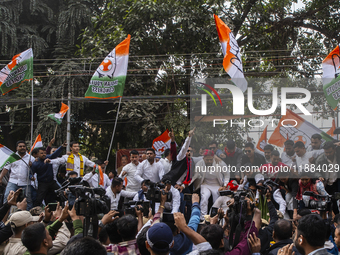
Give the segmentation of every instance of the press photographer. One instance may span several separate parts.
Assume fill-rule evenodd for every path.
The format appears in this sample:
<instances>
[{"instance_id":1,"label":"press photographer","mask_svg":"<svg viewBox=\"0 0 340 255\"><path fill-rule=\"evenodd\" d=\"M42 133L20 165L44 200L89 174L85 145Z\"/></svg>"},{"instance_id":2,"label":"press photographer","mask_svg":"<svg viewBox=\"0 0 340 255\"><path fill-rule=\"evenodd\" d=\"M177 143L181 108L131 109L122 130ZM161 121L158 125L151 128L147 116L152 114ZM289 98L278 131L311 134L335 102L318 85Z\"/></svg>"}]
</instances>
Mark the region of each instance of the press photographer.
<instances>
[{"instance_id":1,"label":"press photographer","mask_svg":"<svg viewBox=\"0 0 340 255\"><path fill-rule=\"evenodd\" d=\"M259 180L256 186L259 195L258 198L258 208L261 210L262 214L262 218L266 219L267 221L269 218L268 211L269 211L267 203L268 201L268 197L270 197L270 199L274 205L274 207L278 210L284 215L286 211L286 202L283 198L279 188L278 184L270 180Z\"/></svg>"}]
</instances>

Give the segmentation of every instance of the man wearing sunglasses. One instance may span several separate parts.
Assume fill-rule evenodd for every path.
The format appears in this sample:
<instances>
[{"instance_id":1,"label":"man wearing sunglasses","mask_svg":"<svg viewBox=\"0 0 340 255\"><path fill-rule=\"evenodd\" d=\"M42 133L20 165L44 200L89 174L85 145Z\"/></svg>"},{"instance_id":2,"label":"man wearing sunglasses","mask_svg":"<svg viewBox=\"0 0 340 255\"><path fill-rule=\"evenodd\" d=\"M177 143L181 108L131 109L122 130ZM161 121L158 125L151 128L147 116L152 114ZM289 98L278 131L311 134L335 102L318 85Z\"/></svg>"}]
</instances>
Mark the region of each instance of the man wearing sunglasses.
<instances>
[{"instance_id":1,"label":"man wearing sunglasses","mask_svg":"<svg viewBox=\"0 0 340 255\"><path fill-rule=\"evenodd\" d=\"M253 143L249 143L245 144L245 151L244 149L245 154L242 158L241 164L243 167L246 163L250 163L253 165L251 166L256 166L260 167L262 165L266 164L266 160L265 157L260 154L255 152L255 148Z\"/></svg>"}]
</instances>

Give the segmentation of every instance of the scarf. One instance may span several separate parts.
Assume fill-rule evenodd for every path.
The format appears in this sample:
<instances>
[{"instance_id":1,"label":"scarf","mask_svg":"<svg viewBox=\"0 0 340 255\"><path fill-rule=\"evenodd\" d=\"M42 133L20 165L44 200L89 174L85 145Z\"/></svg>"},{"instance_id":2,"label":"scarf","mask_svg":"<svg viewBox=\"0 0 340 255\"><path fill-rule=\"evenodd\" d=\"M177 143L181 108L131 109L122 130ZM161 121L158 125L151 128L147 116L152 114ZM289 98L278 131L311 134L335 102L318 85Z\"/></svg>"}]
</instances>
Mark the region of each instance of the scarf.
<instances>
[{"instance_id":1,"label":"scarf","mask_svg":"<svg viewBox=\"0 0 340 255\"><path fill-rule=\"evenodd\" d=\"M74 171L74 155L72 152L71 155L68 157L66 166L66 170L69 171ZM83 177L84 173L84 164L82 155L79 152L78 155L80 159L80 177Z\"/></svg>"},{"instance_id":2,"label":"scarf","mask_svg":"<svg viewBox=\"0 0 340 255\"><path fill-rule=\"evenodd\" d=\"M300 179L299 182L299 187L298 192L296 196L297 201L298 200L302 200L302 196L305 191L311 191L316 194L318 194L316 187L316 185L311 182L313 181L310 181L307 185L303 185ZM311 199L315 199L313 198L311 197Z\"/></svg>"},{"instance_id":3,"label":"scarf","mask_svg":"<svg viewBox=\"0 0 340 255\"><path fill-rule=\"evenodd\" d=\"M183 184L188 185L190 184L192 178L191 177L191 159L188 159L186 156L187 164L187 174L185 180L184 179Z\"/></svg>"},{"instance_id":4,"label":"scarf","mask_svg":"<svg viewBox=\"0 0 340 255\"><path fill-rule=\"evenodd\" d=\"M236 147L235 150L235 151L231 153L229 152L228 151L226 146L224 149L227 156L230 157L234 157L236 151Z\"/></svg>"}]
</instances>

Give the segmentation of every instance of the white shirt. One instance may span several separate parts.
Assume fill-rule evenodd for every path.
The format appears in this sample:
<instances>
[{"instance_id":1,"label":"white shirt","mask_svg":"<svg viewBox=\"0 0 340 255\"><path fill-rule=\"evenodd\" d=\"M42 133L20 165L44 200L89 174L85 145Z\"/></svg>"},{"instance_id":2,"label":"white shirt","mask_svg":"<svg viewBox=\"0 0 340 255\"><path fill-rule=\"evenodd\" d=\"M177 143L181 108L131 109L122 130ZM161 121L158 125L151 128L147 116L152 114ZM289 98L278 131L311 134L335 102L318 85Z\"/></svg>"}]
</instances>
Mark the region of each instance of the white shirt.
<instances>
[{"instance_id":1,"label":"white shirt","mask_svg":"<svg viewBox=\"0 0 340 255\"><path fill-rule=\"evenodd\" d=\"M280 189L276 189L273 194L273 197L276 202L279 206L279 211L284 215L286 211L286 201L284 200L280 191Z\"/></svg>"},{"instance_id":2,"label":"white shirt","mask_svg":"<svg viewBox=\"0 0 340 255\"><path fill-rule=\"evenodd\" d=\"M96 172L93 176L92 172L88 173L83 177L83 180L88 182L90 186L95 188L98 187L98 175ZM111 182L108 176L104 173L103 172L104 180L104 184L99 186L105 189L111 185Z\"/></svg>"},{"instance_id":3,"label":"white shirt","mask_svg":"<svg viewBox=\"0 0 340 255\"><path fill-rule=\"evenodd\" d=\"M69 155L64 155L60 158L52 159L50 163L58 165L58 166L62 164L66 164L68 159ZM80 174L80 159L79 155L74 155L74 167L73 171L77 172L79 178ZM84 172L85 170L85 166L91 167L93 168L95 164L95 163L91 161L86 157L82 155L84 166Z\"/></svg>"},{"instance_id":4,"label":"white shirt","mask_svg":"<svg viewBox=\"0 0 340 255\"><path fill-rule=\"evenodd\" d=\"M321 248L320 248L309 253L308 255L312 255L319 251L321 251L321 250L326 248L323 247Z\"/></svg>"},{"instance_id":5,"label":"white shirt","mask_svg":"<svg viewBox=\"0 0 340 255\"><path fill-rule=\"evenodd\" d=\"M130 162L130 163L123 167L123 168L119 176L121 178L127 178L127 182L126 191L134 192L138 192L139 191L141 187L141 183L139 182L135 179L135 175L137 170L137 166L140 164L136 165L132 162ZM122 174L125 170L126 174L123 176Z\"/></svg>"},{"instance_id":6,"label":"white shirt","mask_svg":"<svg viewBox=\"0 0 340 255\"><path fill-rule=\"evenodd\" d=\"M106 194L111 200L111 210L117 210L118 208L119 201L121 196L125 197L132 198L135 196L136 192L130 192L123 190L118 194L115 195L112 191L111 186L109 186L106 190Z\"/></svg>"},{"instance_id":7,"label":"white shirt","mask_svg":"<svg viewBox=\"0 0 340 255\"><path fill-rule=\"evenodd\" d=\"M172 194L172 202L166 202L164 205L165 208L172 211L171 213L179 212L180 202L180 193L177 189L172 186L171 187L170 191Z\"/></svg>"},{"instance_id":8,"label":"white shirt","mask_svg":"<svg viewBox=\"0 0 340 255\"><path fill-rule=\"evenodd\" d=\"M283 153L282 151L281 158L281 162L285 164L290 167L295 164L294 163L292 160L292 157L296 156L295 152L292 156L290 156L284 151Z\"/></svg>"},{"instance_id":9,"label":"white shirt","mask_svg":"<svg viewBox=\"0 0 340 255\"><path fill-rule=\"evenodd\" d=\"M307 152L301 157L300 157L296 155L296 168L299 173L303 170L305 169L306 165L310 165L309 159L313 157L315 160L322 152L323 154L323 150L315 150L313 151Z\"/></svg>"},{"instance_id":10,"label":"white shirt","mask_svg":"<svg viewBox=\"0 0 340 255\"><path fill-rule=\"evenodd\" d=\"M150 180L150 181L155 183L160 182L164 174L163 167L162 163L154 161L155 162L151 165L148 160L144 160L143 162L139 163L139 165L137 167L136 176L135 174L135 179L140 185L144 179Z\"/></svg>"},{"instance_id":11,"label":"white shirt","mask_svg":"<svg viewBox=\"0 0 340 255\"><path fill-rule=\"evenodd\" d=\"M27 185L28 175L29 170L30 172L30 167L28 167L29 161L34 162L35 158L31 156L26 152L26 153L21 159L14 162L4 167L6 169L10 171L10 175L9 182L10 182L19 186L23 186ZM20 156L17 151L16 154ZM29 182L31 182L30 179Z\"/></svg>"},{"instance_id":12,"label":"white shirt","mask_svg":"<svg viewBox=\"0 0 340 255\"><path fill-rule=\"evenodd\" d=\"M163 158L158 162L161 162L163 166L163 167L164 174L166 174L171 170L172 162L170 162L167 158L163 159Z\"/></svg>"}]
</instances>

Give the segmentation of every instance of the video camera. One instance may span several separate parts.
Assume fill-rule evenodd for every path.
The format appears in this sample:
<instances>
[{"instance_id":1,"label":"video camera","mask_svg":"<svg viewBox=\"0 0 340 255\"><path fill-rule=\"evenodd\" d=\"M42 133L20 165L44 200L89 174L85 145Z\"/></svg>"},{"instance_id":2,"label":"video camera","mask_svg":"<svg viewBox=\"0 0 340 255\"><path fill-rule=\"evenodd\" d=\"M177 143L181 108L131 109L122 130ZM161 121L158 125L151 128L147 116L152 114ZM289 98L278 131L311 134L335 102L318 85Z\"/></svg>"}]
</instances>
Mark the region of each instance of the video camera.
<instances>
[{"instance_id":1,"label":"video camera","mask_svg":"<svg viewBox=\"0 0 340 255\"><path fill-rule=\"evenodd\" d=\"M150 200L154 202L161 202L161 194L166 194L164 190L166 184L171 184L171 182L169 181L165 181L163 185L163 183L156 183L149 181L151 180L147 180L146 179L145 184L148 188L148 190L146 194L145 195L146 199ZM171 202L172 200L172 193L170 192L168 192L166 202Z\"/></svg>"},{"instance_id":2,"label":"video camera","mask_svg":"<svg viewBox=\"0 0 340 255\"><path fill-rule=\"evenodd\" d=\"M307 207L308 209L312 209L320 211L332 211L332 196L328 195L322 195L316 194L311 191L305 191L303 194L303 195L308 196L315 198L315 201L314 199L310 199Z\"/></svg>"},{"instance_id":3,"label":"video camera","mask_svg":"<svg viewBox=\"0 0 340 255\"><path fill-rule=\"evenodd\" d=\"M272 193L278 188L279 188L279 184L276 183L271 180L267 180L262 184L264 185L256 185L256 188L260 190L262 194L266 194L268 190L269 191Z\"/></svg>"},{"instance_id":4,"label":"video camera","mask_svg":"<svg viewBox=\"0 0 340 255\"><path fill-rule=\"evenodd\" d=\"M85 187L81 185L76 185L68 187L72 194L74 194L78 199L74 204L75 209L77 215L82 216L88 217L92 217L98 214L107 214L110 210L110 206L111 202L110 198L106 195L106 191L101 187L95 188ZM96 197L97 194L100 197Z\"/></svg>"},{"instance_id":5,"label":"video camera","mask_svg":"<svg viewBox=\"0 0 340 255\"><path fill-rule=\"evenodd\" d=\"M62 204L70 199L67 198L64 193L67 188L71 185L76 185L81 183L82 179L81 177L76 177L74 178L70 178L64 182L62 183L62 187L57 190L55 190L56 196L57 196L57 200ZM75 201L69 201L69 205L71 205L71 209L70 207L71 210L74 202Z\"/></svg>"},{"instance_id":6,"label":"video camera","mask_svg":"<svg viewBox=\"0 0 340 255\"><path fill-rule=\"evenodd\" d=\"M135 209L137 206L137 210L139 210L143 212L143 216L146 217L148 217L149 213L150 203L149 201L132 201L124 203L124 214L130 214L136 217L137 216L136 214ZM138 205L142 205L142 208L139 208Z\"/></svg>"}]
</instances>

